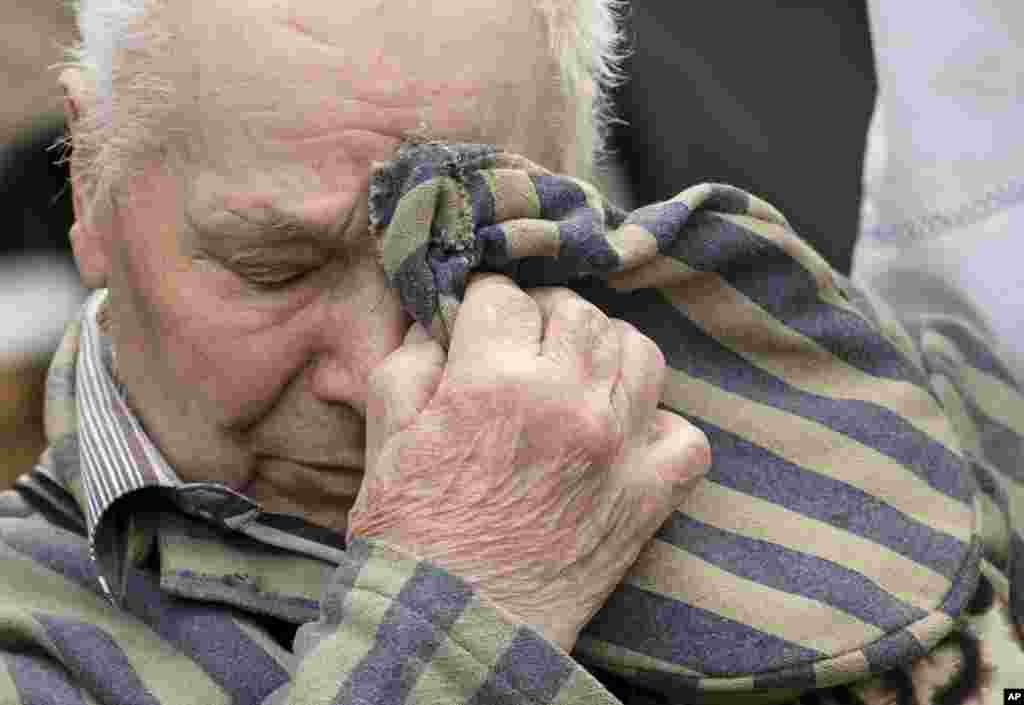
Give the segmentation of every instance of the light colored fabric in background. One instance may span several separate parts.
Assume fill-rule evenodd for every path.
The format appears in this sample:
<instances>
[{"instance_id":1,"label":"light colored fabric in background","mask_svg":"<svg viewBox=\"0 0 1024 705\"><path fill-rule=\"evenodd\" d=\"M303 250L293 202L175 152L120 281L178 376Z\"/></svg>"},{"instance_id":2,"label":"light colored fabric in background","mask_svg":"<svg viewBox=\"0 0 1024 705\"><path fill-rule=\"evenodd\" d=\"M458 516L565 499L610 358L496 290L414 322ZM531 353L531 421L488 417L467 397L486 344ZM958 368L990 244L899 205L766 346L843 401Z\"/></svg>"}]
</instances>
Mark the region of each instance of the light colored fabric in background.
<instances>
[{"instance_id":1,"label":"light colored fabric in background","mask_svg":"<svg viewBox=\"0 0 1024 705\"><path fill-rule=\"evenodd\" d=\"M8 487L17 475L30 469L45 444L42 425L43 383L48 362L62 335L66 322L76 314L83 296L77 273L70 262L43 255L30 256L9 256L0 258L0 490Z\"/></svg>"},{"instance_id":2,"label":"light colored fabric in background","mask_svg":"<svg viewBox=\"0 0 1024 705\"><path fill-rule=\"evenodd\" d=\"M70 262L45 255L8 256L0 260L0 362L39 356L49 356L59 343L67 323L77 312L85 295L77 273Z\"/></svg>"},{"instance_id":3,"label":"light colored fabric in background","mask_svg":"<svg viewBox=\"0 0 1024 705\"><path fill-rule=\"evenodd\" d=\"M1024 371L1024 241L1020 236L1024 223L1024 7L1016 0L980 0L968 3L946 1L927 5L870 0L869 5L877 63L879 106L869 134L862 233L854 257L854 280L879 290L901 314L945 312L963 315L995 335L1019 379Z\"/></svg>"},{"instance_id":4,"label":"light colored fabric in background","mask_svg":"<svg viewBox=\"0 0 1024 705\"><path fill-rule=\"evenodd\" d=\"M1024 146L1024 5L1017 0L944 1L929 4L868 0L877 65L879 99L868 140L861 235L854 255L853 280L880 293L905 322L936 314L957 316L988 337L1003 354L1017 380L1024 378ZM1024 684L1024 656L1001 627L977 624L988 640L987 656L996 668L989 692L994 702L1004 688ZM998 397L955 379L951 385L970 409L1006 407ZM1018 513L1024 504L1024 485L1009 481L1003 489ZM995 455L1015 452L996 442L986 448ZM1008 419L1024 424L1019 410L1003 408Z\"/></svg>"}]
</instances>

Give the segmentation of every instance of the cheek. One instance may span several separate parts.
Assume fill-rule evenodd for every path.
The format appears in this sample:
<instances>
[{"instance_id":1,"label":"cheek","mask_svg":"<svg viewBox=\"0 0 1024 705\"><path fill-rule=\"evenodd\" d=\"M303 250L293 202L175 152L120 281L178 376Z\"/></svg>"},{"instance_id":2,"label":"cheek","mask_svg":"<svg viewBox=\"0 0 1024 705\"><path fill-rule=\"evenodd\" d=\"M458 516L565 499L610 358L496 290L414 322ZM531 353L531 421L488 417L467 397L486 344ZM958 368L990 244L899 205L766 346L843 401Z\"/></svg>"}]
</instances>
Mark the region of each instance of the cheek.
<instances>
[{"instance_id":1,"label":"cheek","mask_svg":"<svg viewBox=\"0 0 1024 705\"><path fill-rule=\"evenodd\" d=\"M309 359L309 314L301 308L295 309L293 317L282 320L280 315L260 316L243 306L233 305L204 287L198 285L188 293L183 292L174 309L169 311L166 340L176 360L171 363L177 377L193 385L192 393L198 393L212 406L211 413L223 422L240 423L263 412L285 388L290 380L300 373Z\"/></svg>"},{"instance_id":2,"label":"cheek","mask_svg":"<svg viewBox=\"0 0 1024 705\"><path fill-rule=\"evenodd\" d=\"M135 368L135 374L158 376L165 393L188 401L203 400L207 416L215 417L219 423L230 424L260 413L303 366L307 360L310 296L293 298L270 305L245 296L233 275L200 267L172 247L150 246L133 241L125 248L120 286L112 287L111 296L117 328L118 359ZM174 242L173 238L161 237L160 242Z\"/></svg>"}]
</instances>

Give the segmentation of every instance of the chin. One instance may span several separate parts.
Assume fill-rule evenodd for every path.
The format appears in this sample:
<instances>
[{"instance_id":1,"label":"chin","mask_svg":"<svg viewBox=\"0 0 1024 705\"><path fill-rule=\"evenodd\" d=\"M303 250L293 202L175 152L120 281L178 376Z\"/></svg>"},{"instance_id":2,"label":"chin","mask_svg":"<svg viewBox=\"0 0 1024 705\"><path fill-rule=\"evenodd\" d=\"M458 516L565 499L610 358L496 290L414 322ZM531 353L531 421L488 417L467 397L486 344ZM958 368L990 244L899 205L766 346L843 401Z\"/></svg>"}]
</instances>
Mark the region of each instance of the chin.
<instances>
[{"instance_id":1,"label":"chin","mask_svg":"<svg viewBox=\"0 0 1024 705\"><path fill-rule=\"evenodd\" d=\"M258 503L267 511L303 517L312 523L344 532L347 522L348 513L354 503L362 482L363 468L276 458L263 458L255 467L251 478L240 491Z\"/></svg>"},{"instance_id":2,"label":"chin","mask_svg":"<svg viewBox=\"0 0 1024 705\"><path fill-rule=\"evenodd\" d=\"M298 503L290 499L277 496L271 496L264 498L253 497L260 505L264 511L273 513L299 517L314 525L333 530L341 534L345 534L347 527L348 514L354 504L355 497L347 498L343 501L324 506L310 506Z\"/></svg>"}]
</instances>

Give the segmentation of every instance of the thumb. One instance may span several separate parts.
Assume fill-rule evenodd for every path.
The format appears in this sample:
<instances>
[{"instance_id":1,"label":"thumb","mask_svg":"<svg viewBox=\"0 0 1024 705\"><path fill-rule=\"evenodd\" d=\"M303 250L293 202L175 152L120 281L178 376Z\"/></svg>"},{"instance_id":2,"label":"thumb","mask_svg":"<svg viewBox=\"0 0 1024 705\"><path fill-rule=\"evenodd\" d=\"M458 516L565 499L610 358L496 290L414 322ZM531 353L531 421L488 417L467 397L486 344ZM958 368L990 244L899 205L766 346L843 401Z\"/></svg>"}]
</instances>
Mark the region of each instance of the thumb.
<instances>
[{"instance_id":1,"label":"thumb","mask_svg":"<svg viewBox=\"0 0 1024 705\"><path fill-rule=\"evenodd\" d=\"M683 417L674 412L658 409L651 420L651 441L647 448L646 457L642 465L647 472L634 474L632 481L643 485L642 490L649 496L657 497L657 517L651 517L659 527L671 513L680 506L711 467L711 450L706 435Z\"/></svg>"},{"instance_id":2,"label":"thumb","mask_svg":"<svg viewBox=\"0 0 1024 705\"><path fill-rule=\"evenodd\" d=\"M388 439L413 423L432 398L441 380L446 362L446 354L439 344L433 340L422 325L416 321L407 331L401 346L389 354L371 373L368 384L366 430L366 472L372 472L384 444Z\"/></svg>"}]
</instances>

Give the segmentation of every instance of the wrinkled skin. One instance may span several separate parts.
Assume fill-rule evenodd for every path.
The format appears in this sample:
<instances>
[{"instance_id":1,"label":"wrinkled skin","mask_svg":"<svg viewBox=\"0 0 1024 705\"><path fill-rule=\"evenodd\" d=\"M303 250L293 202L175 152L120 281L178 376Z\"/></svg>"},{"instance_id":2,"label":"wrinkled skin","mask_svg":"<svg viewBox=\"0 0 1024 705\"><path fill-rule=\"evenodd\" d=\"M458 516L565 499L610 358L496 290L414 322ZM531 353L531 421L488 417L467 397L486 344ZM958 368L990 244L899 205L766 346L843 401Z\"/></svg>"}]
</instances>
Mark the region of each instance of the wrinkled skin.
<instances>
[{"instance_id":1,"label":"wrinkled skin","mask_svg":"<svg viewBox=\"0 0 1024 705\"><path fill-rule=\"evenodd\" d=\"M663 430L677 441L671 461L641 452L647 429L608 425L610 358L581 409L578 385L592 380L570 365L530 362L524 347L540 342L536 320L521 330L512 355L463 357L456 376L441 383L413 431L387 445L389 415L369 410L401 407L409 393L392 385L372 389L371 377L394 353L411 363L404 386L429 389L444 363L426 342L401 346L411 323L386 283L367 233L366 197L371 162L392 158L408 136L493 143L558 171L573 163L570 109L557 93L557 68L545 49L542 27L526 5L492 0L397 3L384 0L228 3L174 3L169 18L180 46L160 65L177 90L176 129L190 136L187 158L154 153L141 174L123 186L116 211L100 217L76 184L72 245L85 285L107 288L117 374L146 430L184 481L220 481L249 495L269 510L292 513L324 526L358 532L346 519L367 474L359 512L369 533L376 532L410 552L426 552L422 531L448 525L447 565L471 578L512 616L535 623L562 644L570 647L581 615L597 604L666 514L668 491L632 492L620 488L625 461L644 483L666 468L685 478L702 469L707 448L688 426ZM514 551L533 551L500 516L502 510L554 520L528 536L542 545L556 539L565 550L539 567ZM72 69L62 74L69 125L93 109L91 76ZM552 612L575 600L576 583L597 585L582 611L555 618L525 608L539 594ZM466 350L497 332L480 321L471 302L456 332ZM423 524L401 524L405 500L449 507ZM512 488L511 494L481 513L471 499L495 482ZM387 490L394 477L410 473L420 495L397 495ZM537 315L531 297L507 285L501 293ZM657 374L658 365L646 358L634 374ZM472 425L483 412L496 418L485 429ZM503 311L501 302L483 305L482 311ZM442 475L450 457L457 478ZM72 159L72 178L82 170ZM542 396L563 389L569 396Z\"/></svg>"},{"instance_id":2,"label":"wrinkled skin","mask_svg":"<svg viewBox=\"0 0 1024 705\"><path fill-rule=\"evenodd\" d=\"M349 534L373 536L441 564L477 585L487 598L571 651L579 632L632 564L641 548L710 465L710 452L704 434L675 414L657 409L666 364L658 346L627 322L610 318L568 289L553 287L522 291L507 276L474 274L458 316L448 356L418 323L409 330L404 344L373 373L368 417L367 474L350 519Z\"/></svg>"},{"instance_id":3,"label":"wrinkled skin","mask_svg":"<svg viewBox=\"0 0 1024 705\"><path fill-rule=\"evenodd\" d=\"M103 222L89 222L81 193L75 192L77 221L70 234L86 285L108 287L118 374L146 428L183 480L220 480L251 495L269 509L302 514L319 523L344 531L346 512L358 490L364 459L366 383L372 369L399 345L410 322L386 284L367 233L366 199L371 162L393 158L401 140L409 134L497 143L557 170L572 157L559 146L569 143L552 125L561 121L552 61L545 58L536 18L517 3L352 2L248 3L216 2L172 3L169 21L180 27L179 49L165 62L182 102L177 119L193 138L191 158L180 163L156 154L141 177L126 185L118 213ZM88 76L69 71L62 78L70 96L69 119L90 109ZM276 211L285 211L303 224L276 237L268 222Z\"/></svg>"}]
</instances>

